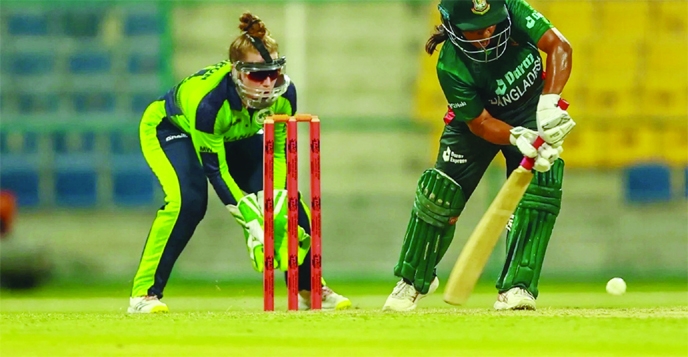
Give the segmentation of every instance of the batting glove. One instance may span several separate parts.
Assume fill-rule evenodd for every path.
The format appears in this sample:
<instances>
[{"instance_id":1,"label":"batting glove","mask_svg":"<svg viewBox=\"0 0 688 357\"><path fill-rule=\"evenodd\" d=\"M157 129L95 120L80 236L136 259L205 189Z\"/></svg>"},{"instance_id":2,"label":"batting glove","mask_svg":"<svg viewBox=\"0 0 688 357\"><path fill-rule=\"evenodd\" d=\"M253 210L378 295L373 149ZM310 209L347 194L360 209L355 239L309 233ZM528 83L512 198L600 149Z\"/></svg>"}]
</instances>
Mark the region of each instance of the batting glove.
<instances>
[{"instance_id":1,"label":"batting glove","mask_svg":"<svg viewBox=\"0 0 688 357\"><path fill-rule=\"evenodd\" d=\"M515 127L511 129L510 140L511 144L517 147L524 156L535 159L533 169L539 172L548 172L552 165L560 156L563 151L563 147L560 145L551 145L547 143L543 143L539 148L534 148L533 143L538 137L538 133L533 130L528 129L524 127Z\"/></svg>"},{"instance_id":2,"label":"batting glove","mask_svg":"<svg viewBox=\"0 0 688 357\"><path fill-rule=\"evenodd\" d=\"M564 139L576 124L567 112L559 107L560 95L554 94L545 94L540 96L536 113L536 118L539 134L546 143L560 146Z\"/></svg>"}]
</instances>

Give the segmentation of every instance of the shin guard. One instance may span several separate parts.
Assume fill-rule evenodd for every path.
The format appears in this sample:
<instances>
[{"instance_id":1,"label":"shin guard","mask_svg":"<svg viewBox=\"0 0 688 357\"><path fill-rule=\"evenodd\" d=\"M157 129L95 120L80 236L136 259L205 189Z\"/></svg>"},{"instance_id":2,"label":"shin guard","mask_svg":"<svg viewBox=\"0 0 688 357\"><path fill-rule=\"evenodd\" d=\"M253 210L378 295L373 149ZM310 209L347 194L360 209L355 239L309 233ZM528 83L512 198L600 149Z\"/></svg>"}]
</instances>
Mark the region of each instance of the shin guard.
<instances>
[{"instance_id":1,"label":"shin guard","mask_svg":"<svg viewBox=\"0 0 688 357\"><path fill-rule=\"evenodd\" d=\"M399 260L394 269L395 275L403 278L413 283L416 290L423 294L427 293L435 274L434 269L446 252L453 238L456 220L463 209L466 202L462 189L453 179L436 169L429 169L424 172L418 182L412 213L405 236Z\"/></svg>"},{"instance_id":2,"label":"shin guard","mask_svg":"<svg viewBox=\"0 0 688 357\"><path fill-rule=\"evenodd\" d=\"M515 287L520 287L529 291L534 297L538 296L538 283L546 250L555 222L560 210L562 193L562 184L564 164L563 160L558 159L547 173L536 173L523 198L520 202L507 229L507 248L505 265L497 282L496 286L500 293Z\"/></svg>"}]
</instances>

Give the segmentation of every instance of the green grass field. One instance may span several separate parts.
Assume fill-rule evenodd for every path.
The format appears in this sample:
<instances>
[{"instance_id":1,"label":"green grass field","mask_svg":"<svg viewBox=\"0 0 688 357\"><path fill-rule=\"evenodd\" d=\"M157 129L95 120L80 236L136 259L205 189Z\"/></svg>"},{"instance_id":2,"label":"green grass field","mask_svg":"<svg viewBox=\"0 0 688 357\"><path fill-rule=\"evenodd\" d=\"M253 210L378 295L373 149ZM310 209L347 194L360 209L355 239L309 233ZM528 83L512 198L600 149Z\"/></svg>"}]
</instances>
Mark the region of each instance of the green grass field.
<instances>
[{"instance_id":1,"label":"green grass field","mask_svg":"<svg viewBox=\"0 0 688 357\"><path fill-rule=\"evenodd\" d=\"M279 288L276 303L278 312L263 313L260 285L204 284L176 284L171 282L164 300L171 308L171 314L148 316L126 315L128 286L43 288L29 293L3 292L0 302L0 356L272 356L586 356L688 356L688 291L685 284L629 284L629 292L622 296L610 296L604 290L604 283L589 285L542 286L538 311L497 312L490 309L496 294L487 286L481 286L466 307L457 308L444 304L439 293L424 299L416 312L402 314L384 313L379 310L394 283L332 283L336 290L350 297L355 309L342 312L286 312L286 291Z\"/></svg>"}]
</instances>

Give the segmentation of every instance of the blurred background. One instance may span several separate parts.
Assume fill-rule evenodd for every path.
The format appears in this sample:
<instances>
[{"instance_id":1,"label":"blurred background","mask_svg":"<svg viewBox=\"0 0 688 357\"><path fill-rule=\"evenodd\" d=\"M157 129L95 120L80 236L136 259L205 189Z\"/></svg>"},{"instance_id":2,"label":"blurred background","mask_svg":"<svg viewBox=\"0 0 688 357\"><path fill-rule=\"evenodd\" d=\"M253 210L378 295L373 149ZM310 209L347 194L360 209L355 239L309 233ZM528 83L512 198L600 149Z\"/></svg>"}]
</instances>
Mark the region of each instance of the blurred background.
<instances>
[{"instance_id":1,"label":"blurred background","mask_svg":"<svg viewBox=\"0 0 688 357\"><path fill-rule=\"evenodd\" d=\"M0 8L0 179L3 233L0 245L3 287L33 286L50 278L56 283L72 280L81 284L115 283L130 284L150 225L163 198L140 152L137 124L146 105L188 74L226 58L229 45L238 34L238 18L247 9L262 18L288 58L287 72L298 86L300 112L318 114L323 121L322 163L325 276L332 281L379 280L392 286L396 279L392 275L411 209L416 182L422 171L433 164L446 103L434 74L437 57L424 54L423 45L439 21L436 1L163 1L3 1ZM574 71L564 93L577 126L565 144L566 171L563 207L548 250L542 281L601 281L617 275L632 280L662 280L686 282L688 271L688 4L686 0L531 0L532 5L555 24L574 46ZM175 267L170 284L186 280L214 281L245 280L259 285L261 277L251 269L240 229L211 190L209 211ZM504 181L503 161L497 158L460 218L454 244L439 267L440 277L445 277L469 234ZM483 278L491 283L499 270L504 249L497 249ZM308 192L308 159L301 157L301 187Z\"/></svg>"}]
</instances>

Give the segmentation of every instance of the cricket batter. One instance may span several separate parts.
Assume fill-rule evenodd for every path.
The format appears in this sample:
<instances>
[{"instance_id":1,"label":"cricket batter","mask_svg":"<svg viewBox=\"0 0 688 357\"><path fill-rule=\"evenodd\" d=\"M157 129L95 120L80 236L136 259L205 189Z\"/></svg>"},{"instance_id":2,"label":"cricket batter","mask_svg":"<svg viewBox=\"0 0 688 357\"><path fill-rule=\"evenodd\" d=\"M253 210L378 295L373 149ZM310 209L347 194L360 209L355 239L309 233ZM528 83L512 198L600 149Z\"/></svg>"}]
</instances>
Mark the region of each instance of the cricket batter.
<instances>
[{"instance_id":1,"label":"cricket batter","mask_svg":"<svg viewBox=\"0 0 688 357\"><path fill-rule=\"evenodd\" d=\"M440 51L437 67L439 81L449 106L435 166L422 174L418 182L413 209L394 274L401 278L383 306L383 310L400 311L414 310L419 300L437 289L439 284L435 269L452 241L457 219L495 155L500 151L505 158L507 175L517 168L524 155L535 159L535 175L508 227L506 260L496 285L498 296L493 308L500 310L517 309L535 309L540 274L546 250L561 204L564 161L559 158L564 138L575 125L568 113L557 106L563 89L571 73L572 49L564 36L545 18L524 0L441 0L439 6L442 22L426 43L426 52L431 55L438 45L448 39ZM538 135L547 142L537 150L532 144ZM538 50L548 54L545 66ZM543 80L543 67L548 74Z\"/></svg>"},{"instance_id":2,"label":"cricket batter","mask_svg":"<svg viewBox=\"0 0 688 357\"><path fill-rule=\"evenodd\" d=\"M147 238L133 284L128 313L168 312L168 306L160 301L174 264L206 213L208 194L207 181L211 183L219 198L243 228L249 255L255 270L263 271L262 185L263 175L263 123L266 115L277 114L295 115L297 109L296 88L283 71L287 59L278 55L278 45L259 18L247 12L240 17L240 35L233 41L229 50L229 59L205 68L183 80L145 110L140 125L140 142L145 159L159 180L165 194L165 205L158 211ZM286 158L285 153L286 125L275 124L275 265L286 272L288 263L286 225ZM310 211L301 200L298 214L299 230L299 309L310 309ZM323 286L322 309L343 309L352 305L348 299Z\"/></svg>"}]
</instances>

